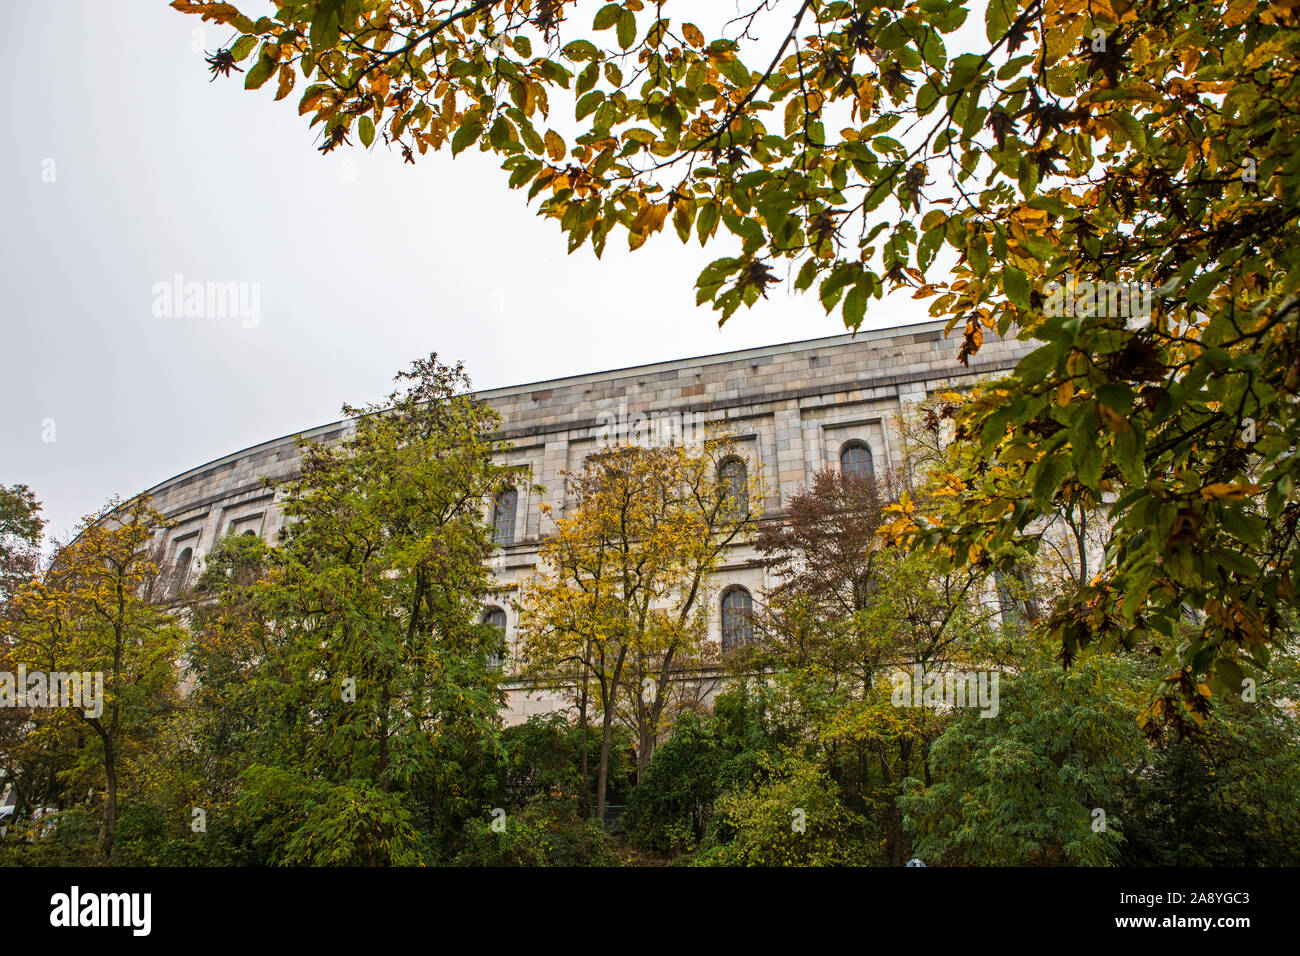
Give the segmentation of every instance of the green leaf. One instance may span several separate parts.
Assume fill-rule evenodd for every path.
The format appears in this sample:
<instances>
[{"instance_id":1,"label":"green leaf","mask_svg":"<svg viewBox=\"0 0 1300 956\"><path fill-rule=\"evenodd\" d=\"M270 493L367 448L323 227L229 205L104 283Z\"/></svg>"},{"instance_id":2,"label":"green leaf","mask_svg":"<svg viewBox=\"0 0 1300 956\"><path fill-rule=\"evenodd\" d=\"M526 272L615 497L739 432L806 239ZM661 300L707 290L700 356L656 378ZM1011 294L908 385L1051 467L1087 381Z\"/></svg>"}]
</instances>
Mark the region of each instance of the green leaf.
<instances>
[{"instance_id":1,"label":"green leaf","mask_svg":"<svg viewBox=\"0 0 1300 956\"><path fill-rule=\"evenodd\" d=\"M245 78L245 89L259 89L277 69L279 63L265 55L258 60L257 64L248 71Z\"/></svg>"},{"instance_id":2,"label":"green leaf","mask_svg":"<svg viewBox=\"0 0 1300 956\"><path fill-rule=\"evenodd\" d=\"M970 264L975 273L980 276L988 275L988 246L986 237L981 233L973 236L967 246L967 251Z\"/></svg>"},{"instance_id":3,"label":"green leaf","mask_svg":"<svg viewBox=\"0 0 1300 956\"><path fill-rule=\"evenodd\" d=\"M724 60L718 64L719 71L738 87L744 89L751 85L751 77L750 72L739 59L735 59Z\"/></svg>"},{"instance_id":4,"label":"green leaf","mask_svg":"<svg viewBox=\"0 0 1300 956\"><path fill-rule=\"evenodd\" d=\"M818 264L817 260L809 257L801 268L794 286L797 291L805 291L810 288L818 272Z\"/></svg>"},{"instance_id":5,"label":"green leaf","mask_svg":"<svg viewBox=\"0 0 1300 956\"><path fill-rule=\"evenodd\" d=\"M990 43L996 43L1001 40L1016 17L1018 10L1018 6L1014 0L989 0L985 13L986 25L986 37Z\"/></svg>"},{"instance_id":6,"label":"green leaf","mask_svg":"<svg viewBox=\"0 0 1300 956\"><path fill-rule=\"evenodd\" d=\"M318 53L333 47L338 43L341 29L341 18L344 0L320 0L310 26L309 37L313 51Z\"/></svg>"},{"instance_id":7,"label":"green leaf","mask_svg":"<svg viewBox=\"0 0 1300 956\"><path fill-rule=\"evenodd\" d=\"M579 98L594 87L599 78L599 68L596 62L590 64L579 73L575 86L575 93Z\"/></svg>"},{"instance_id":8,"label":"green leaf","mask_svg":"<svg viewBox=\"0 0 1300 956\"><path fill-rule=\"evenodd\" d=\"M452 139L451 149L453 157L477 141L483 130L483 124L479 119L465 121L456 131Z\"/></svg>"},{"instance_id":9,"label":"green leaf","mask_svg":"<svg viewBox=\"0 0 1300 956\"><path fill-rule=\"evenodd\" d=\"M1015 266L1006 265L1003 270L1003 288L1009 300L1021 308L1028 308L1030 304L1027 280L1025 273Z\"/></svg>"},{"instance_id":10,"label":"green leaf","mask_svg":"<svg viewBox=\"0 0 1300 956\"><path fill-rule=\"evenodd\" d=\"M841 262L832 269L830 275L822 281L819 287L819 297L827 314L831 311L839 299L844 287L858 279L861 274L861 267L859 263Z\"/></svg>"},{"instance_id":11,"label":"green leaf","mask_svg":"<svg viewBox=\"0 0 1300 956\"><path fill-rule=\"evenodd\" d=\"M916 255L917 266L924 272L933 262L944 239L945 224L941 221L938 225L926 231L917 244Z\"/></svg>"},{"instance_id":12,"label":"green leaf","mask_svg":"<svg viewBox=\"0 0 1300 956\"><path fill-rule=\"evenodd\" d=\"M1115 435L1114 454L1115 463L1125 481L1132 486L1139 486L1144 479L1144 471L1136 427L1131 427Z\"/></svg>"},{"instance_id":13,"label":"green leaf","mask_svg":"<svg viewBox=\"0 0 1300 956\"><path fill-rule=\"evenodd\" d=\"M597 47L588 40L575 40L566 45L562 50L563 55L570 60L579 61L596 58L599 54Z\"/></svg>"},{"instance_id":14,"label":"green leaf","mask_svg":"<svg viewBox=\"0 0 1300 956\"><path fill-rule=\"evenodd\" d=\"M843 319L845 327L851 329L856 329L860 327L864 317L867 299L867 290L865 282L857 282L844 297L843 310Z\"/></svg>"},{"instance_id":15,"label":"green leaf","mask_svg":"<svg viewBox=\"0 0 1300 956\"><path fill-rule=\"evenodd\" d=\"M581 120L595 111L605 99L605 93L599 90L595 90L585 95L578 100L575 109L575 118Z\"/></svg>"},{"instance_id":16,"label":"green leaf","mask_svg":"<svg viewBox=\"0 0 1300 956\"><path fill-rule=\"evenodd\" d=\"M635 15L631 10L623 9L618 18L617 25L617 39L621 49L626 50L632 46L636 39L636 20Z\"/></svg>"},{"instance_id":17,"label":"green leaf","mask_svg":"<svg viewBox=\"0 0 1300 956\"><path fill-rule=\"evenodd\" d=\"M375 135L375 128L372 120L368 115L364 115L359 118L358 128L361 141L364 146L368 147L373 143Z\"/></svg>"},{"instance_id":18,"label":"green leaf","mask_svg":"<svg viewBox=\"0 0 1300 956\"><path fill-rule=\"evenodd\" d=\"M512 127L508 120L502 115L498 115L493 123L489 133L489 141L494 148L499 150L504 148L511 140Z\"/></svg>"},{"instance_id":19,"label":"green leaf","mask_svg":"<svg viewBox=\"0 0 1300 956\"><path fill-rule=\"evenodd\" d=\"M711 200L701 207L698 214L696 225L697 235L701 246L704 246L708 238L712 235L717 223L720 211L717 203Z\"/></svg>"},{"instance_id":20,"label":"green leaf","mask_svg":"<svg viewBox=\"0 0 1300 956\"><path fill-rule=\"evenodd\" d=\"M1145 149L1147 144L1145 131L1141 124L1129 112L1118 112L1115 117L1135 147L1139 149Z\"/></svg>"},{"instance_id":21,"label":"green leaf","mask_svg":"<svg viewBox=\"0 0 1300 956\"><path fill-rule=\"evenodd\" d=\"M248 57L258 42L259 37L255 35L246 35L240 37L230 49L231 55L236 62L241 62Z\"/></svg>"},{"instance_id":22,"label":"green leaf","mask_svg":"<svg viewBox=\"0 0 1300 956\"><path fill-rule=\"evenodd\" d=\"M619 18L623 8L617 3L609 3L601 7L593 19L593 29L598 30L605 30L615 25Z\"/></svg>"},{"instance_id":23,"label":"green leaf","mask_svg":"<svg viewBox=\"0 0 1300 956\"><path fill-rule=\"evenodd\" d=\"M919 87L916 97L916 108L920 116L927 115L937 103L939 97L938 90L935 84L927 81Z\"/></svg>"},{"instance_id":24,"label":"green leaf","mask_svg":"<svg viewBox=\"0 0 1300 956\"><path fill-rule=\"evenodd\" d=\"M1049 241L1032 234L1027 234L1021 241L1022 247L1036 259L1043 262L1050 261L1056 254L1056 247Z\"/></svg>"},{"instance_id":25,"label":"green leaf","mask_svg":"<svg viewBox=\"0 0 1300 956\"><path fill-rule=\"evenodd\" d=\"M1050 212L1058 216L1068 216L1070 212L1070 207L1065 203L1058 199L1048 196L1037 196L1028 201L1027 205L1031 208L1043 210Z\"/></svg>"}]
</instances>

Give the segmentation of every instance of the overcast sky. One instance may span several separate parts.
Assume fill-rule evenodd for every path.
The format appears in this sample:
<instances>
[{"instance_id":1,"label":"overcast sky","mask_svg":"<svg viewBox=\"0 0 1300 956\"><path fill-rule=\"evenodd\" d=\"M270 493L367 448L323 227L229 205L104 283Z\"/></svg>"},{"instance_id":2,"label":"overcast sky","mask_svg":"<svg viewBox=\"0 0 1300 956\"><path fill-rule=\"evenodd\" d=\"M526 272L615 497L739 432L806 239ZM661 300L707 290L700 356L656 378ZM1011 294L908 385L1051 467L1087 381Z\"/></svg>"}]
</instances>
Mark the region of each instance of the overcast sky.
<instances>
[{"instance_id":1,"label":"overcast sky","mask_svg":"<svg viewBox=\"0 0 1300 956\"><path fill-rule=\"evenodd\" d=\"M363 404L388 394L394 372L431 351L465 362L476 387L487 388L843 332L811 296L792 296L786 283L718 329L715 312L694 306L694 279L702 265L729 249L684 247L667 233L631 255L621 234L611 238L603 261L586 248L570 257L560 230L538 218L487 154L428 154L412 166L385 150L341 149L324 158L295 107L300 91L276 104L269 89L245 93L240 79L210 81L201 49L216 50L232 34L171 10L163 0L62 0L9 7L0 44L0 66L8 92L0 173L5 225L0 241L3 338L0 387L0 484L27 483L44 502L51 532L61 536L113 494L129 495L231 451L339 418L340 403ZM155 316L155 285L184 282L242 282L259 294L257 320ZM897 296L869 308L866 328L925 320L922 304Z\"/></svg>"}]
</instances>

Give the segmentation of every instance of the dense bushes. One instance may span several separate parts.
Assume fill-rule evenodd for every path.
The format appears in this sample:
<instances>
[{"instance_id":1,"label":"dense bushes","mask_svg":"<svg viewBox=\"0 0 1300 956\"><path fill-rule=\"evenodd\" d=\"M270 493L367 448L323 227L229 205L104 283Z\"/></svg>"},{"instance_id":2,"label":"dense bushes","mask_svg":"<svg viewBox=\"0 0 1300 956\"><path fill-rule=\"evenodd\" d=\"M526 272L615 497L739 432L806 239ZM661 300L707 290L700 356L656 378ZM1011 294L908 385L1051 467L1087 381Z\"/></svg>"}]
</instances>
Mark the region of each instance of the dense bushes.
<instances>
[{"instance_id":1,"label":"dense bushes","mask_svg":"<svg viewBox=\"0 0 1300 956\"><path fill-rule=\"evenodd\" d=\"M603 825L590 817L583 800L575 795L567 798L535 798L520 809L497 816L471 820L466 824L463 847L453 862L462 866L599 866L612 865L617 860Z\"/></svg>"},{"instance_id":2,"label":"dense bushes","mask_svg":"<svg viewBox=\"0 0 1300 956\"><path fill-rule=\"evenodd\" d=\"M623 823L629 842L641 849L663 853L678 853L694 849L706 833L719 785L719 770L728 756L718 738L713 718L687 713L680 718L673 737L655 750L643 781L633 791Z\"/></svg>"},{"instance_id":3,"label":"dense bushes","mask_svg":"<svg viewBox=\"0 0 1300 956\"><path fill-rule=\"evenodd\" d=\"M465 866L605 866L617 862L613 846L601 822L594 820L589 785L584 783L582 756L585 748L589 777L595 768L600 744L598 732L585 732L560 714L551 713L501 731L501 754L487 793L491 801L478 814L469 818L456 838L452 863ZM633 760L629 733L620 729L610 756L610 796L622 800L631 788Z\"/></svg>"},{"instance_id":4,"label":"dense bushes","mask_svg":"<svg viewBox=\"0 0 1300 956\"><path fill-rule=\"evenodd\" d=\"M1002 673L999 716L987 719L971 709L928 715L935 729L915 738L916 754L901 765L887 747L900 738L885 691L884 709L872 709L872 695L847 712L875 720L876 768L831 734L813 735L814 722L791 724L780 679L737 686L717 699L714 713L680 718L674 737L657 748L645 778L631 796L625 837L634 847L695 865L898 865L900 852L935 865L1292 865L1300 863L1300 723L1287 702L1300 694L1285 665L1263 700L1220 699L1199 731L1183 738L1160 738L1149 721L1144 735L1141 708L1155 671L1139 657L1086 657L1067 670L1046 654L1020 647L1021 670ZM902 845L893 846L896 817Z\"/></svg>"},{"instance_id":5,"label":"dense bushes","mask_svg":"<svg viewBox=\"0 0 1300 956\"><path fill-rule=\"evenodd\" d=\"M715 816L706 842L693 862L701 865L752 866L823 866L868 864L872 859L869 824L843 804L837 785L815 761L801 755L789 754L764 763L761 776L748 786L721 795L715 806Z\"/></svg>"},{"instance_id":6,"label":"dense bushes","mask_svg":"<svg viewBox=\"0 0 1300 956\"><path fill-rule=\"evenodd\" d=\"M770 719L763 690L744 681L717 698L714 715L686 714L679 720L674 737L656 749L643 782L634 790L625 820L628 842L642 850L684 856L684 861L700 865L831 865L869 862L876 840L867 821L846 806L837 786L813 754L815 750L792 743L789 725Z\"/></svg>"},{"instance_id":7,"label":"dense bushes","mask_svg":"<svg viewBox=\"0 0 1300 956\"><path fill-rule=\"evenodd\" d=\"M501 734L502 757L498 763L492 791L497 806L518 807L540 796L577 794L584 790L582 754L586 749L588 776L594 775L600 748L599 728L589 728L585 733L560 712L534 717L521 724L505 728ZM630 733L623 728L616 728L614 744L611 748L609 774L610 803L621 803L626 799L632 780L634 760Z\"/></svg>"}]
</instances>

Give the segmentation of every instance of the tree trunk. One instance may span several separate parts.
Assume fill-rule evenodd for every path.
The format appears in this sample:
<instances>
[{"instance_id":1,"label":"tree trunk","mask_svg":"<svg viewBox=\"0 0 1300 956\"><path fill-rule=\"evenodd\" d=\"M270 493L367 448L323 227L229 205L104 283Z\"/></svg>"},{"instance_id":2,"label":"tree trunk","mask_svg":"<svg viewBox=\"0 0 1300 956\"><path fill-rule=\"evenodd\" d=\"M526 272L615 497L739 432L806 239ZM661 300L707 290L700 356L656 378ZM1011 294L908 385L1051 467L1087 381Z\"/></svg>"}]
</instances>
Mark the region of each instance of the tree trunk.
<instances>
[{"instance_id":1,"label":"tree trunk","mask_svg":"<svg viewBox=\"0 0 1300 956\"><path fill-rule=\"evenodd\" d=\"M620 648L613 671L608 680L601 674L602 740L599 761L597 797L597 816L603 824L607 800L607 785L609 757L612 741L613 723L619 691L619 685L627 652L626 646ZM605 658L602 653L602 665Z\"/></svg>"},{"instance_id":2,"label":"tree trunk","mask_svg":"<svg viewBox=\"0 0 1300 956\"><path fill-rule=\"evenodd\" d=\"M585 645L584 652L583 669L580 675L582 683L579 700L579 722L581 734L581 773L584 798L590 806L592 793L589 769L588 722L587 718L588 694L587 674L590 667L590 641Z\"/></svg>"},{"instance_id":3,"label":"tree trunk","mask_svg":"<svg viewBox=\"0 0 1300 956\"><path fill-rule=\"evenodd\" d=\"M648 720L642 724L638 749L637 770L637 782L639 786L643 781L654 745L651 733L651 726Z\"/></svg>"},{"instance_id":4,"label":"tree trunk","mask_svg":"<svg viewBox=\"0 0 1300 956\"><path fill-rule=\"evenodd\" d=\"M116 765L115 754L111 748L106 747L105 754L106 792L104 815L104 830L103 853L106 862L111 854L116 824L117 814L117 798L118 776Z\"/></svg>"},{"instance_id":5,"label":"tree trunk","mask_svg":"<svg viewBox=\"0 0 1300 956\"><path fill-rule=\"evenodd\" d=\"M613 715L611 707L606 707L602 719L602 740L599 760L597 794L597 816L603 823L605 816L607 795L606 794L609 757L612 741Z\"/></svg>"}]
</instances>

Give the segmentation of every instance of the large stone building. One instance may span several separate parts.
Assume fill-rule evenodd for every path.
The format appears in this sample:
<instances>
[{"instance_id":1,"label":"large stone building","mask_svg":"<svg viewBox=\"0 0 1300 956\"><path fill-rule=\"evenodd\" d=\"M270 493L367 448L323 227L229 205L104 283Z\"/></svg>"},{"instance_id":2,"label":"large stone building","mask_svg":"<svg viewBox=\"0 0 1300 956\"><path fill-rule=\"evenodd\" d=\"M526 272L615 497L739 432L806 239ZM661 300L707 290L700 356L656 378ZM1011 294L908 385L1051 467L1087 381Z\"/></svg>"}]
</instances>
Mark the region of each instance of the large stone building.
<instances>
[{"instance_id":1,"label":"large stone building","mask_svg":"<svg viewBox=\"0 0 1300 956\"><path fill-rule=\"evenodd\" d=\"M540 506L547 497L558 509L563 503L563 470L576 470L603 439L688 430L705 423L723 422L747 460L761 470L767 490L765 517L778 516L789 498L815 472L828 466L874 471L899 464L901 451L893 423L906 405L936 391L1013 367L1026 346L990 336L968 369L956 360L957 344L943 337L943 323L935 322L677 360L489 390L477 394L502 415L502 436L515 446L502 463L527 465L545 492L542 498L522 489L499 503L494 516L499 550L492 564L502 598L484 611L513 641L515 620L508 596L536 564L539 542L547 531ZM155 507L174 522L162 546L181 579L192 577L220 537L229 534L255 534L272 541L283 522L274 483L295 475L300 462L296 434L244 449L176 476L147 491ZM751 549L741 546L731 553L720 572L709 639L726 644L747 606L764 586L764 573ZM556 700L516 683L509 690L511 719L556 707ZM302 434L311 440L336 441L347 435L348 421L321 426Z\"/></svg>"}]
</instances>

